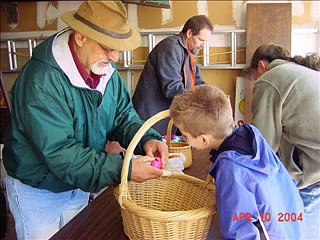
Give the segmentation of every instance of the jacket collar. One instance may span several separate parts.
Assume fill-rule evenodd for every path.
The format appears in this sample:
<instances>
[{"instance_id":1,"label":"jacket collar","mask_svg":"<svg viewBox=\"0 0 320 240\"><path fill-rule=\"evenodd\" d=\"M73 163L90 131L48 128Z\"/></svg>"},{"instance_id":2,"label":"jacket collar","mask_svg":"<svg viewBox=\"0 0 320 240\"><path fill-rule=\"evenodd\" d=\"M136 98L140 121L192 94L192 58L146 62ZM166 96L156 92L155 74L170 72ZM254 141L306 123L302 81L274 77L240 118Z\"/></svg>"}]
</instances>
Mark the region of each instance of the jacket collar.
<instances>
[{"instance_id":1,"label":"jacket collar","mask_svg":"<svg viewBox=\"0 0 320 240\"><path fill-rule=\"evenodd\" d=\"M220 146L218 150L211 150L210 152L211 156L212 156L210 160L214 163L218 156L223 152L232 150L238 152L239 154L246 155L255 155L256 153L256 147L253 130L246 124L240 127L235 127L235 128L232 134L225 139Z\"/></svg>"},{"instance_id":2,"label":"jacket collar","mask_svg":"<svg viewBox=\"0 0 320 240\"><path fill-rule=\"evenodd\" d=\"M281 59L276 59L274 60L270 63L268 65L268 70L269 70L280 65L288 63L288 61Z\"/></svg>"},{"instance_id":3,"label":"jacket collar","mask_svg":"<svg viewBox=\"0 0 320 240\"><path fill-rule=\"evenodd\" d=\"M178 35L178 40L179 42L183 47L187 52L188 50L186 46L186 37L185 36L181 31Z\"/></svg>"},{"instance_id":4,"label":"jacket collar","mask_svg":"<svg viewBox=\"0 0 320 240\"><path fill-rule=\"evenodd\" d=\"M85 82L79 72L76 66L71 53L70 49L68 45L69 36L74 31L67 28L58 33L55 37L52 47L52 51L55 59L59 66L69 79L71 84L76 87L89 89L92 90ZM113 74L115 70L110 63L110 65L108 69L105 76L101 77L100 82L95 90L97 90L103 94L104 94L107 84Z\"/></svg>"}]
</instances>

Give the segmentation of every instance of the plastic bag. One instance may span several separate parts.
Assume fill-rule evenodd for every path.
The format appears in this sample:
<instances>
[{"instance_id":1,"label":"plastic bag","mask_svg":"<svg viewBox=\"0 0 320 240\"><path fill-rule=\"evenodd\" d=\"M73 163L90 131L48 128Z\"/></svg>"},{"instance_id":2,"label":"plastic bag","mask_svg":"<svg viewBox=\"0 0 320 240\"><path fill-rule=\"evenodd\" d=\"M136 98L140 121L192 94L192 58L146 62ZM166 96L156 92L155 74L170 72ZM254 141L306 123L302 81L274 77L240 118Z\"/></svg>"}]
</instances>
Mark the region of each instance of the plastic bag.
<instances>
[{"instance_id":1,"label":"plastic bag","mask_svg":"<svg viewBox=\"0 0 320 240\"><path fill-rule=\"evenodd\" d=\"M184 164L186 161L186 156L184 154L180 153L169 153L169 157L167 166L164 169L168 171L174 172L178 172L182 173L182 172L184 169Z\"/></svg>"}]
</instances>

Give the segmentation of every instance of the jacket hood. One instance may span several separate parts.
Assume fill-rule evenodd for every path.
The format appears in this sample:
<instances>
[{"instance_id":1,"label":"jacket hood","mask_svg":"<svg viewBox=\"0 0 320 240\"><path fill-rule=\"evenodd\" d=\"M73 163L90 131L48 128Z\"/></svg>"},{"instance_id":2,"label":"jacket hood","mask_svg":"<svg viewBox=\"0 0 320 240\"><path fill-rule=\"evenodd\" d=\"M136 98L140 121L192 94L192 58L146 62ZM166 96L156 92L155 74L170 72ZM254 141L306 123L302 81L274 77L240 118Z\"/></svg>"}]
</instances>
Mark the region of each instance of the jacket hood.
<instances>
[{"instance_id":1,"label":"jacket hood","mask_svg":"<svg viewBox=\"0 0 320 240\"><path fill-rule=\"evenodd\" d=\"M280 162L277 156L273 151L266 141L257 128L252 125L243 125L234 131L232 135L225 140L219 148L218 151L211 151L212 158L211 159L214 163L212 168L210 174L214 176L216 168L220 161L231 161L242 166L258 172L262 173L266 175L272 175L278 172L280 168Z\"/></svg>"},{"instance_id":2,"label":"jacket hood","mask_svg":"<svg viewBox=\"0 0 320 240\"><path fill-rule=\"evenodd\" d=\"M62 32L58 32L47 39L37 46L34 50L32 54L32 59L35 60L46 63L47 64L55 68L60 70L61 69L57 63L54 57L52 48L53 42L57 35L61 33Z\"/></svg>"}]
</instances>

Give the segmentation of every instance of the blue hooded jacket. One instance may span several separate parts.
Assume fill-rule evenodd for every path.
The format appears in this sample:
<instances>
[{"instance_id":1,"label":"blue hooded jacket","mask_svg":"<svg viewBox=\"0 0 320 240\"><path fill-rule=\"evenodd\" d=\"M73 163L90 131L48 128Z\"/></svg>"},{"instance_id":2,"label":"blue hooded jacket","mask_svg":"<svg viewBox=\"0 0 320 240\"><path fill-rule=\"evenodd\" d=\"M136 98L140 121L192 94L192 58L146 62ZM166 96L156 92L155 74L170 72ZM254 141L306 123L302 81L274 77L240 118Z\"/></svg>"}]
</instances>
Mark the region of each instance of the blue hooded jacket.
<instances>
[{"instance_id":1,"label":"blue hooded jacket","mask_svg":"<svg viewBox=\"0 0 320 240\"><path fill-rule=\"evenodd\" d=\"M225 140L217 151L211 151L213 164L210 174L215 178L216 188L216 198L220 221L221 228L220 230L225 239L260 239L258 227L259 225L259 216L263 220L265 227L270 239L300 239L300 226L303 219L303 204L297 189L293 181L275 153L274 153L261 134L258 129L251 125L245 125L235 130L233 134Z\"/></svg>"}]
</instances>

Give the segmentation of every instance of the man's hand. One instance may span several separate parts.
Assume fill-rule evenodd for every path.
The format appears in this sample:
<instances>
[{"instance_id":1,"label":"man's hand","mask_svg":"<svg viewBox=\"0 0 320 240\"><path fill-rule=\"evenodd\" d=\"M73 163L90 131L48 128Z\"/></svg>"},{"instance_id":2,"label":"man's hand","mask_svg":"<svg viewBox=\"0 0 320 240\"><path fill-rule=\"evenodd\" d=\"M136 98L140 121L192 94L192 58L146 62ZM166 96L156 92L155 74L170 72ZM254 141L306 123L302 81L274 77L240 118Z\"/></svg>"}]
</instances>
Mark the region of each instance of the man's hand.
<instances>
[{"instance_id":1,"label":"man's hand","mask_svg":"<svg viewBox=\"0 0 320 240\"><path fill-rule=\"evenodd\" d=\"M162 161L162 168L164 168L167 164L169 156L168 150L168 146L164 143L160 141L156 140L149 140L144 146L144 150L146 153L146 155L153 157L160 157Z\"/></svg>"},{"instance_id":2,"label":"man's hand","mask_svg":"<svg viewBox=\"0 0 320 240\"><path fill-rule=\"evenodd\" d=\"M120 142L112 141L108 141L106 145L105 146L105 152L109 154L116 154L125 153L126 150L122 147L121 146L119 143Z\"/></svg>"},{"instance_id":3,"label":"man's hand","mask_svg":"<svg viewBox=\"0 0 320 240\"><path fill-rule=\"evenodd\" d=\"M142 156L144 157L139 157L132 160L132 170L131 181L138 182L143 182L148 180L153 179L159 178L162 174L162 170L159 169L151 166L150 164L154 159L154 157L146 156Z\"/></svg>"}]
</instances>

